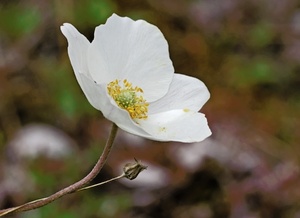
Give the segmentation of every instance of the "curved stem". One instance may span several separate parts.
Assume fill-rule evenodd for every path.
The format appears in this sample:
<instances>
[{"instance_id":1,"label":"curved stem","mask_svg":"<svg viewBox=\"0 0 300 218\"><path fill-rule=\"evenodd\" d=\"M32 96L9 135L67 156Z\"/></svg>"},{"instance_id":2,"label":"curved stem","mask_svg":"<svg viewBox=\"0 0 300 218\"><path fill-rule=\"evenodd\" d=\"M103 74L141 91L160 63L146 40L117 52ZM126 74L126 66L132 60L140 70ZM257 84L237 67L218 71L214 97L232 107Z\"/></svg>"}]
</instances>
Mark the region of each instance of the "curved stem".
<instances>
[{"instance_id":1,"label":"curved stem","mask_svg":"<svg viewBox=\"0 0 300 218\"><path fill-rule=\"evenodd\" d=\"M107 141L104 149L100 157L94 167L87 176L75 183L49 196L45 198L43 198L29 202L20 206L6 209L0 210L0 217L9 213L16 212L26 211L41 207L50 203L60 198L65 195L75 192L93 180L98 174L101 170L104 165L105 164L111 150L118 128L116 124L113 124L109 137Z\"/></svg>"}]
</instances>

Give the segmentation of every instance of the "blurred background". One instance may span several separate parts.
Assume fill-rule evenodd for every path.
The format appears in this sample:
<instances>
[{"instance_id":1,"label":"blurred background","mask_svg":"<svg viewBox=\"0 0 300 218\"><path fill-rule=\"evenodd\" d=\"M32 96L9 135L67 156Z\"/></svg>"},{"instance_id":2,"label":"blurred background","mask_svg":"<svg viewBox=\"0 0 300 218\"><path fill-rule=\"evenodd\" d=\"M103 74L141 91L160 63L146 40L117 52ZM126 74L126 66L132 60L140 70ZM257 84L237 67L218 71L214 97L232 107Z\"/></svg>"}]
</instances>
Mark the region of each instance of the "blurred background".
<instances>
[{"instance_id":1,"label":"blurred background","mask_svg":"<svg viewBox=\"0 0 300 218\"><path fill-rule=\"evenodd\" d=\"M204 81L211 93L211 98L201 111L206 114L213 133L211 137L198 144L160 143L133 136L120 130L108 162L94 182L100 182L120 174L124 163L132 162L134 157L142 161L149 168L132 181L124 179L90 190L70 195L37 210L8 216L14 218L60 218L129 217L148 218L154 217L187 218L259 218L289 218L300 218L299 160L300 154L300 1L294 0L133 0L67 0L63 1L17 0L0 0L0 198L0 207L4 208L18 205L50 194L82 178L91 170L102 150L112 124L103 118L102 114L91 106L85 98L75 78L67 53L67 43L59 28L65 21L71 23L90 40L93 40L94 27L105 22L112 13L137 19L144 19L160 28L170 45L170 55L177 72L196 77Z\"/></svg>"}]
</instances>

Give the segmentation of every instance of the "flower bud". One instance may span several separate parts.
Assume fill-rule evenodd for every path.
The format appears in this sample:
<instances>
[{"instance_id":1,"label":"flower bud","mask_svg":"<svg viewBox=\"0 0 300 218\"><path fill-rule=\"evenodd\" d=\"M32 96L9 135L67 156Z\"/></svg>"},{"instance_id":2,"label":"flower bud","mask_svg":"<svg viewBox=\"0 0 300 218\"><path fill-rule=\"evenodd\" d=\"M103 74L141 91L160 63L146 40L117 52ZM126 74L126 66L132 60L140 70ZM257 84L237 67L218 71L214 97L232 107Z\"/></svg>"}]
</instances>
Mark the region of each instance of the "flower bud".
<instances>
[{"instance_id":1,"label":"flower bud","mask_svg":"<svg viewBox=\"0 0 300 218\"><path fill-rule=\"evenodd\" d=\"M125 177L131 180L135 179L141 171L145 170L146 168L147 170L147 166L142 165L141 163L134 158L135 162L136 163L128 163L124 166L123 171L125 175Z\"/></svg>"}]
</instances>

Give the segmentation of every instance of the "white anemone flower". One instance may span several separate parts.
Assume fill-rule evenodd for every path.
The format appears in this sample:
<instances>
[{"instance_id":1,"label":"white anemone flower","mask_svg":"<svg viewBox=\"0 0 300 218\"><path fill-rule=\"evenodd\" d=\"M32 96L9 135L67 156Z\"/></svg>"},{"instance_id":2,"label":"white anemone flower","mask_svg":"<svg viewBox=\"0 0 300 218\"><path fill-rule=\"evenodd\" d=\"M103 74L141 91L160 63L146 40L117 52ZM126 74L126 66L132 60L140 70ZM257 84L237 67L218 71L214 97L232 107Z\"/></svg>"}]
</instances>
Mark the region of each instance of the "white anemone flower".
<instances>
[{"instance_id":1,"label":"white anemone flower","mask_svg":"<svg viewBox=\"0 0 300 218\"><path fill-rule=\"evenodd\" d=\"M160 141L197 142L203 140L211 134L204 114L198 112L211 95L204 83L195 78L175 73L172 62L169 57L168 44L162 33L157 27L142 20L134 21L127 17L123 17L113 14L104 25L96 26L94 40L90 43L73 25L66 23L60 28L68 42L68 53L76 78L84 93L91 105L102 112L105 118L112 121L120 128L130 133L150 139Z\"/></svg>"}]
</instances>

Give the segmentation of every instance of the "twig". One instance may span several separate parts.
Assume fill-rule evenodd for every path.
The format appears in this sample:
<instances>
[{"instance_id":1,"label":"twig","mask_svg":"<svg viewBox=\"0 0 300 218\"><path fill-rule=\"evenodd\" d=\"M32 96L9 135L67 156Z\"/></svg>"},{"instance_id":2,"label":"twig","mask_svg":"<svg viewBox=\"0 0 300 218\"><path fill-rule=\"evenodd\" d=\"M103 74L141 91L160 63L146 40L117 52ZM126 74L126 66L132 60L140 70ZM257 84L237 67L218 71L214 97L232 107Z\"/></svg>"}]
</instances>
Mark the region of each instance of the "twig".
<instances>
[{"instance_id":1,"label":"twig","mask_svg":"<svg viewBox=\"0 0 300 218\"><path fill-rule=\"evenodd\" d=\"M32 201L19 206L0 210L0 216L3 216L10 213L14 212L18 212L32 210L46 205L60 198L65 195L75 192L93 180L98 174L101 170L104 165L105 164L111 150L118 128L116 124L113 124L109 137L107 141L104 149L100 157L94 167L89 174L82 179L75 183L51 195L47 197Z\"/></svg>"}]
</instances>

